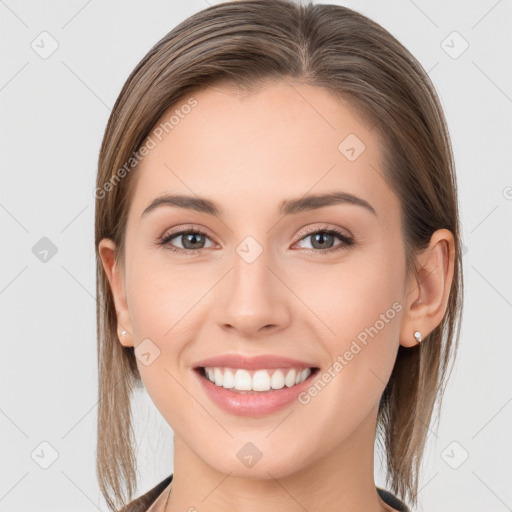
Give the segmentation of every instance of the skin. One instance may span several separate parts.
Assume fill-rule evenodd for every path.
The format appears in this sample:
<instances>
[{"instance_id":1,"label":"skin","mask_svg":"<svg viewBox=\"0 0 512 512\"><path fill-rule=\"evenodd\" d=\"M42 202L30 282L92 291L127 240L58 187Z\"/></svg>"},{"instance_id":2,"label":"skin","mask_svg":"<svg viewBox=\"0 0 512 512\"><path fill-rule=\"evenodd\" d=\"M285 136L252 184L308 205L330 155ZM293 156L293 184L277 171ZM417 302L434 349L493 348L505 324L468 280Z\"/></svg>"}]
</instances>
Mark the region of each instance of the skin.
<instances>
[{"instance_id":1,"label":"skin","mask_svg":"<svg viewBox=\"0 0 512 512\"><path fill-rule=\"evenodd\" d=\"M141 162L127 224L125 261L120 264L114 262L115 245L111 239L102 240L98 249L113 292L119 324L120 344L137 347L147 337L160 349L160 355L148 366L136 360L147 392L174 432L174 479L166 511L188 510L190 506L202 511L281 511L311 510L390 511L377 494L374 479L374 443L379 400L392 371L399 345L410 347L418 344L412 334L418 329L424 337L440 323L445 312L453 273L453 237L447 229L434 232L429 249L417 256L418 273L406 275L399 200L383 178L379 138L347 102L318 87L279 80L246 94L224 85L193 94L199 103ZM242 417L220 410L204 393L191 366L201 359L230 352L283 355L314 363L324 372L363 330L372 325L397 301L402 308L306 406L296 402L280 411L260 417ZM338 204L282 217L277 210L283 200L338 190L348 192L370 202L377 215L358 205ZM223 208L222 217L171 206L160 207L141 218L142 212L156 196L167 193L207 197ZM208 237L195 242L199 255L176 254L155 242L173 227L200 228ZM322 255L311 234L328 226L353 237L355 245L345 247L336 236L324 247L338 249ZM350 162L337 148L348 134L355 134L366 146L361 156ZM264 251L249 265L235 250L246 236L252 236ZM249 441L261 451L263 457L250 469L240 462L236 453ZM167 488L151 508L152 512L164 511ZM182 249L188 241L177 235L169 244Z\"/></svg>"}]
</instances>

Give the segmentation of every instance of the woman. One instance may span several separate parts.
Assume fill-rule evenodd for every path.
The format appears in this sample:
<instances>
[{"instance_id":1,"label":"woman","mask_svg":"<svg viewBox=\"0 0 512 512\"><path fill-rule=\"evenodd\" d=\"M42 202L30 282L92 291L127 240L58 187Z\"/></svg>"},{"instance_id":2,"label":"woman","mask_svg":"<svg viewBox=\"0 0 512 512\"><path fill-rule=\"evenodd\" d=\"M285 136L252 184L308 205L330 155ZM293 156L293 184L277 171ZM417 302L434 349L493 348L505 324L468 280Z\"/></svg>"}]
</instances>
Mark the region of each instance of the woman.
<instances>
[{"instance_id":1,"label":"woman","mask_svg":"<svg viewBox=\"0 0 512 512\"><path fill-rule=\"evenodd\" d=\"M181 510L317 510L406 511L417 502L418 471L435 404L440 401L459 335L462 289L461 257L455 175L449 137L439 101L427 74L413 56L381 26L348 8L331 5L299 5L283 0L257 0L218 4L189 17L154 46L130 75L111 113L100 153L96 193L96 224L99 364L98 475L102 491L111 510L166 512ZM131 501L136 485L130 398L134 386L144 387L174 433L174 471L147 494ZM374 484L374 442L377 435L385 450L389 491Z\"/></svg>"}]
</instances>

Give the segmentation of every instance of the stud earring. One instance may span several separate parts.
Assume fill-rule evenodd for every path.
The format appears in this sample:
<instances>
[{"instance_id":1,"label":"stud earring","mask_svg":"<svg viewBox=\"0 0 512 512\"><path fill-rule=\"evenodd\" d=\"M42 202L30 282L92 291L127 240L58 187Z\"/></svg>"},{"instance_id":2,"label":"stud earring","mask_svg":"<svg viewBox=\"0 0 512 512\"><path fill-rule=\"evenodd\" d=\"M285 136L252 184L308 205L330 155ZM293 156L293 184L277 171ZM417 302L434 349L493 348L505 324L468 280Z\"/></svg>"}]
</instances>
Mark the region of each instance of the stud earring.
<instances>
[{"instance_id":1,"label":"stud earring","mask_svg":"<svg viewBox=\"0 0 512 512\"><path fill-rule=\"evenodd\" d=\"M120 333L123 335L123 336L127 334L127 331L125 330Z\"/></svg>"},{"instance_id":2,"label":"stud earring","mask_svg":"<svg viewBox=\"0 0 512 512\"><path fill-rule=\"evenodd\" d=\"M422 339L422 336L420 331L415 331L414 333L414 337L418 343L421 343Z\"/></svg>"}]
</instances>

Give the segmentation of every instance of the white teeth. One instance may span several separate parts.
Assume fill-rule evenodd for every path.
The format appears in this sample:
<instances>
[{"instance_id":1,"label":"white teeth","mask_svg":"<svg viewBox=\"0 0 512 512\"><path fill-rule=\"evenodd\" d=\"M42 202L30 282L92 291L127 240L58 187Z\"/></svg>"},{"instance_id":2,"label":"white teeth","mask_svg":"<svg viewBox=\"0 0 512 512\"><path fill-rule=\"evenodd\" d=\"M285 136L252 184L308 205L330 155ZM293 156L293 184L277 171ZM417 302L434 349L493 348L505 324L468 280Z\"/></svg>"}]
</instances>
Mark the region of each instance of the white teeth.
<instances>
[{"instance_id":1,"label":"white teeth","mask_svg":"<svg viewBox=\"0 0 512 512\"><path fill-rule=\"evenodd\" d=\"M235 385L235 377L234 373L230 370L226 369L223 376L223 382L222 384L224 388L233 388Z\"/></svg>"},{"instance_id":2,"label":"white teeth","mask_svg":"<svg viewBox=\"0 0 512 512\"><path fill-rule=\"evenodd\" d=\"M234 385L235 389L240 390L252 390L252 382L250 374L246 370L238 369L235 374L235 381ZM217 383L216 381L216 385L218 385Z\"/></svg>"},{"instance_id":3,"label":"white teeth","mask_svg":"<svg viewBox=\"0 0 512 512\"><path fill-rule=\"evenodd\" d=\"M284 375L282 371L275 371L272 376L271 381L271 388L274 389L279 389L283 388L285 384L285 380Z\"/></svg>"},{"instance_id":4,"label":"white teeth","mask_svg":"<svg viewBox=\"0 0 512 512\"><path fill-rule=\"evenodd\" d=\"M217 386L222 386L223 382L223 372L218 368L214 368L214 381Z\"/></svg>"},{"instance_id":5,"label":"white teeth","mask_svg":"<svg viewBox=\"0 0 512 512\"><path fill-rule=\"evenodd\" d=\"M266 370L259 370L254 373L252 380L252 389L255 391L266 391L270 390L271 386L271 380L269 374Z\"/></svg>"},{"instance_id":6,"label":"white teeth","mask_svg":"<svg viewBox=\"0 0 512 512\"><path fill-rule=\"evenodd\" d=\"M269 370L263 369L250 372L244 369L235 369L216 367L208 367L204 369L206 377L217 386L240 391L268 391L272 389L278 390L284 387L291 387L304 381L311 373L311 368L299 369L294 368Z\"/></svg>"},{"instance_id":7,"label":"white teeth","mask_svg":"<svg viewBox=\"0 0 512 512\"><path fill-rule=\"evenodd\" d=\"M295 384L296 376L296 372L293 368L292 370L289 370L284 380L285 384L287 387L291 387Z\"/></svg>"}]
</instances>

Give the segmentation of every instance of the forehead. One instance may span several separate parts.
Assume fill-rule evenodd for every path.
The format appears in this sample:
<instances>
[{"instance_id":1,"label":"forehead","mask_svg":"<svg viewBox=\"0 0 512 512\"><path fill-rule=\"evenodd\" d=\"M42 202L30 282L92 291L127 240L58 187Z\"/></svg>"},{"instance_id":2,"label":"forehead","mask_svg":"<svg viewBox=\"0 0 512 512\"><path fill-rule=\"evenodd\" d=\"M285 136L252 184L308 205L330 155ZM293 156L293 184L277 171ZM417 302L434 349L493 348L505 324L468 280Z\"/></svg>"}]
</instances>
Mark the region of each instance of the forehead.
<instances>
[{"instance_id":1,"label":"forehead","mask_svg":"<svg viewBox=\"0 0 512 512\"><path fill-rule=\"evenodd\" d=\"M164 114L151 133L152 147L136 168L137 178L130 213L139 217L149 202L157 196L168 193L210 197L235 213L253 208L277 206L284 198L332 190L342 190L380 202L392 200L393 195L383 177L383 166L380 142L377 131L365 122L349 102L320 87L283 81L269 84L249 92L225 85L207 88L182 99Z\"/></svg>"}]
</instances>

